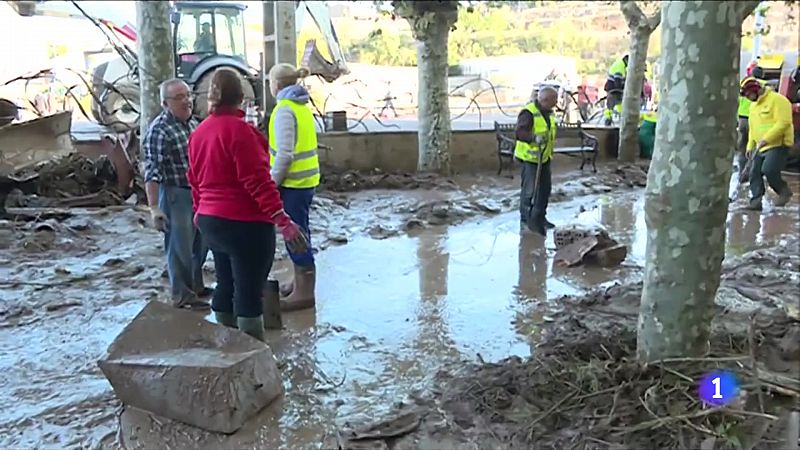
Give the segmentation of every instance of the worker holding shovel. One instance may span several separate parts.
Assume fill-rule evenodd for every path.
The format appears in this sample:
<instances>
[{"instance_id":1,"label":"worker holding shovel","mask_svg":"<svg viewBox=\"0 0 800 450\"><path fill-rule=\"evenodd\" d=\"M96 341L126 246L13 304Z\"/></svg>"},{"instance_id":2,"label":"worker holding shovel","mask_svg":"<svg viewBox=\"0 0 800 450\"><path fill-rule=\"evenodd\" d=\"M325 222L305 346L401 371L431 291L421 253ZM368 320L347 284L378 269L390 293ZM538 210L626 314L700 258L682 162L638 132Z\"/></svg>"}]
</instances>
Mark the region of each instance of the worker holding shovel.
<instances>
[{"instance_id":1,"label":"worker holding shovel","mask_svg":"<svg viewBox=\"0 0 800 450\"><path fill-rule=\"evenodd\" d=\"M520 202L520 220L532 231L545 236L546 229L555 227L545 217L551 191L551 174L550 161L552 157L557 130L556 122L553 117L553 111L558 99L558 91L549 85L539 89L531 103L527 104L518 116L515 134L516 141L515 158L522 163Z\"/></svg>"},{"instance_id":2,"label":"worker holding shovel","mask_svg":"<svg viewBox=\"0 0 800 450\"><path fill-rule=\"evenodd\" d=\"M748 167L751 197L746 209L758 211L762 209L762 198L765 193L764 176L770 186L778 195L773 205L780 207L786 206L793 194L787 183L782 179L781 172L785 165L789 149L794 143L794 131L792 121L791 104L787 98L764 86L755 79L749 79L742 84L740 93L752 102L749 113L749 127L747 151L748 155Z\"/></svg>"}]
</instances>

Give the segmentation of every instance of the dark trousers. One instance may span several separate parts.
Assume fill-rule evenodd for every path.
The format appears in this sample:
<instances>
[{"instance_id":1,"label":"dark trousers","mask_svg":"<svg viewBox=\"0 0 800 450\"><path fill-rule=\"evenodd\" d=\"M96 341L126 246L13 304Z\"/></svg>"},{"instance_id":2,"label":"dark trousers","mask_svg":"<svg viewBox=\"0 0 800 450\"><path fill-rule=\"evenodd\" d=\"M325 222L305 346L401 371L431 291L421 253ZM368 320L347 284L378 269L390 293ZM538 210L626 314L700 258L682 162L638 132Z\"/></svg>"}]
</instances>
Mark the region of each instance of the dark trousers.
<instances>
[{"instance_id":1,"label":"dark trousers","mask_svg":"<svg viewBox=\"0 0 800 450\"><path fill-rule=\"evenodd\" d=\"M217 284L212 301L212 311L230 313L238 317L252 318L262 314L262 291L266 280L264 274L269 272L273 263L276 241L274 225L263 222L248 222L236 221L210 216L198 215L198 225L211 248L215 265Z\"/></svg>"},{"instance_id":2,"label":"dark trousers","mask_svg":"<svg viewBox=\"0 0 800 450\"><path fill-rule=\"evenodd\" d=\"M785 193L788 189L787 183L782 179L781 172L785 165L788 153L788 148L784 146L769 149L764 152L757 151L753 158L753 163L750 172L749 177L751 196L753 199L764 196L765 190L763 177L766 177L768 184L776 193L781 194Z\"/></svg>"},{"instance_id":3,"label":"dark trousers","mask_svg":"<svg viewBox=\"0 0 800 450\"><path fill-rule=\"evenodd\" d=\"M315 188L307 188L301 189L280 187L279 189L285 212L302 229L309 241L308 250L301 253L295 253L286 248L293 263L299 266L310 266L314 265L314 257L311 244L310 221L310 212L311 206L315 192Z\"/></svg>"},{"instance_id":4,"label":"dark trousers","mask_svg":"<svg viewBox=\"0 0 800 450\"><path fill-rule=\"evenodd\" d=\"M749 118L740 116L738 119L738 125L737 129L738 133L737 146L737 154L736 160L738 169L740 175L743 171L747 161L746 150L748 142L749 126Z\"/></svg>"},{"instance_id":5,"label":"dark trousers","mask_svg":"<svg viewBox=\"0 0 800 450\"><path fill-rule=\"evenodd\" d=\"M522 168L521 177L520 206L521 222L527 222L533 207L535 213L534 218L543 222L545 218L551 192L551 175L550 160L541 165L541 171L538 186L535 186L536 182L536 173L538 164L534 163L521 161Z\"/></svg>"}]
</instances>

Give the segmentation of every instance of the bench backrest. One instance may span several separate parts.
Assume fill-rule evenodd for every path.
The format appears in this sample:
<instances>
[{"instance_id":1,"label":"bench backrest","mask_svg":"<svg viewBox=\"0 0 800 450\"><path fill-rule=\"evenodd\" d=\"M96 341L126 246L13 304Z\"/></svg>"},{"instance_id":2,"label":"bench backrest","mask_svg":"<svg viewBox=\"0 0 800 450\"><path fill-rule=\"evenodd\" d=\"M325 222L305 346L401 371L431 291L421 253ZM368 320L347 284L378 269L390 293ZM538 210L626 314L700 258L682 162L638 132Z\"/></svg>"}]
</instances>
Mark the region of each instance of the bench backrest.
<instances>
[{"instance_id":1,"label":"bench backrest","mask_svg":"<svg viewBox=\"0 0 800 450\"><path fill-rule=\"evenodd\" d=\"M494 128L498 145L498 151L503 152L501 153L513 152L515 148L515 137L516 123L500 123L496 121L494 123Z\"/></svg>"}]
</instances>

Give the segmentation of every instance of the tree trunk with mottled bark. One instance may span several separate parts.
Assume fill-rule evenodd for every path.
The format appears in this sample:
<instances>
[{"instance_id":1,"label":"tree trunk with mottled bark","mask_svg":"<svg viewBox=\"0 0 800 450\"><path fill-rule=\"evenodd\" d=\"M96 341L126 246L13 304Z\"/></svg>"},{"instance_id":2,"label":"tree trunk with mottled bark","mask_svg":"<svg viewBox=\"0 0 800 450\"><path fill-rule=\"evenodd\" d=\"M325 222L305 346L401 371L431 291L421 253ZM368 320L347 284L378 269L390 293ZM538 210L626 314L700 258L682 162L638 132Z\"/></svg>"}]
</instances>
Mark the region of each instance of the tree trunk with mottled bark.
<instances>
[{"instance_id":1,"label":"tree trunk with mottled bark","mask_svg":"<svg viewBox=\"0 0 800 450\"><path fill-rule=\"evenodd\" d=\"M447 41L452 23L443 18L436 17L429 21L417 44L417 69L419 73L418 106L417 118L418 126L417 137L419 148L417 168L420 172L439 172L445 174L450 174L450 104L447 89Z\"/></svg>"},{"instance_id":2,"label":"tree trunk with mottled bark","mask_svg":"<svg viewBox=\"0 0 800 450\"><path fill-rule=\"evenodd\" d=\"M634 1L621 1L620 6L630 30L630 44L628 68L623 94L618 155L618 160L625 162L633 162L639 157L639 143L638 132L641 104L641 96L646 68L646 62L650 37L660 22L660 11L651 17L647 17Z\"/></svg>"},{"instance_id":3,"label":"tree trunk with mottled bark","mask_svg":"<svg viewBox=\"0 0 800 450\"><path fill-rule=\"evenodd\" d=\"M639 157L639 141L638 132L641 104L641 95L645 78L647 50L651 33L641 29L631 30L631 46L629 54L629 66L623 94L618 156L618 160L625 162L633 162Z\"/></svg>"},{"instance_id":4,"label":"tree trunk with mottled bark","mask_svg":"<svg viewBox=\"0 0 800 450\"><path fill-rule=\"evenodd\" d=\"M162 110L159 87L161 83L175 76L175 71L170 18L170 2L162 1L137 1L136 5L138 37L137 41L138 69L140 88L140 132L143 137L149 124Z\"/></svg>"},{"instance_id":5,"label":"tree trunk with mottled bark","mask_svg":"<svg viewBox=\"0 0 800 450\"><path fill-rule=\"evenodd\" d=\"M418 172L434 171L444 174L450 174L450 157L451 127L448 88L448 42L449 30L454 21L447 20L446 13L427 13L433 17L426 19L424 29L417 29L418 100Z\"/></svg>"},{"instance_id":6,"label":"tree trunk with mottled bark","mask_svg":"<svg viewBox=\"0 0 800 450\"><path fill-rule=\"evenodd\" d=\"M450 29L457 22L459 2L455 1L391 1L395 14L407 20L411 27L413 35L417 42L418 88L418 170L423 172L432 171L447 175L451 169L450 149L451 129L448 88L448 41Z\"/></svg>"},{"instance_id":7,"label":"tree trunk with mottled bark","mask_svg":"<svg viewBox=\"0 0 800 450\"><path fill-rule=\"evenodd\" d=\"M729 203L727 197L736 132L736 113L742 20L750 12L745 9L750 2L673 1L665 3L662 12L662 71L660 79L663 95L660 105L655 149L649 172L645 198L645 215L648 233L645 274L638 328L638 357L646 363L664 358L698 356L707 350L716 292L720 281L721 264L724 256L725 222Z\"/></svg>"}]
</instances>

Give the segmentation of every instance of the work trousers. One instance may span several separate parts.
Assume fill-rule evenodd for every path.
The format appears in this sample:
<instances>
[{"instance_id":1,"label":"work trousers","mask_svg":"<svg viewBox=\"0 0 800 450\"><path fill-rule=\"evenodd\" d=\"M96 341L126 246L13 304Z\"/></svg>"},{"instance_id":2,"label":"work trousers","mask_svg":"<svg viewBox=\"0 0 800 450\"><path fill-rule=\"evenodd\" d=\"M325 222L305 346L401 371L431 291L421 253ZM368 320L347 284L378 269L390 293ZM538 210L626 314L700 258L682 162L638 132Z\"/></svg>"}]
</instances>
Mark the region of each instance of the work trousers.
<instances>
[{"instance_id":1,"label":"work trousers","mask_svg":"<svg viewBox=\"0 0 800 450\"><path fill-rule=\"evenodd\" d=\"M282 187L279 189L285 212L302 230L308 239L308 246L306 252L296 253L286 248L293 263L299 266L310 266L314 265L314 257L311 244L310 221L310 212L311 206L315 192L315 188L290 188Z\"/></svg>"},{"instance_id":2,"label":"work trousers","mask_svg":"<svg viewBox=\"0 0 800 450\"><path fill-rule=\"evenodd\" d=\"M208 248L204 241L203 237L193 222L193 211L191 190L187 187L170 186L161 184L159 188L159 207L164 213L167 219L167 229L164 235L164 245L167 261L167 269L171 290L172 302L177 305L196 300L198 294L204 287L202 267L206 260L208 252Z\"/></svg>"},{"instance_id":3,"label":"work trousers","mask_svg":"<svg viewBox=\"0 0 800 450\"><path fill-rule=\"evenodd\" d=\"M606 108L604 112L604 116L607 124L612 120L613 116L613 112L616 106L622 102L623 93L620 91L613 91L607 93L606 104Z\"/></svg>"},{"instance_id":4,"label":"work trousers","mask_svg":"<svg viewBox=\"0 0 800 450\"><path fill-rule=\"evenodd\" d=\"M538 186L536 183L536 175L538 164L529 162L521 161L522 168L521 177L520 206L520 215L522 223L527 223L529 217L531 217L531 207L534 211L533 218L543 223L546 218L546 211L551 193L551 173L550 160L541 165L541 170Z\"/></svg>"},{"instance_id":5,"label":"work trousers","mask_svg":"<svg viewBox=\"0 0 800 450\"><path fill-rule=\"evenodd\" d=\"M788 148L784 146L780 146L768 150L764 152L756 151L753 161L749 176L751 198L755 199L763 196L765 192L763 177L766 177L768 185L778 194L784 194L789 188L786 182L782 179L781 172L785 165L788 153Z\"/></svg>"},{"instance_id":6,"label":"work trousers","mask_svg":"<svg viewBox=\"0 0 800 450\"><path fill-rule=\"evenodd\" d=\"M747 160L746 149L747 149L749 130L749 121L748 117L743 117L739 116L737 131L738 132L736 160L739 173L741 175L744 170Z\"/></svg>"},{"instance_id":7,"label":"work trousers","mask_svg":"<svg viewBox=\"0 0 800 450\"><path fill-rule=\"evenodd\" d=\"M198 215L198 224L210 247L214 258L217 286L213 294L211 307L213 311L233 314L238 317L252 318L262 315L262 293L267 278L263 275L269 272L273 263L276 241L274 225L264 222L247 222L230 220L212 216Z\"/></svg>"}]
</instances>

